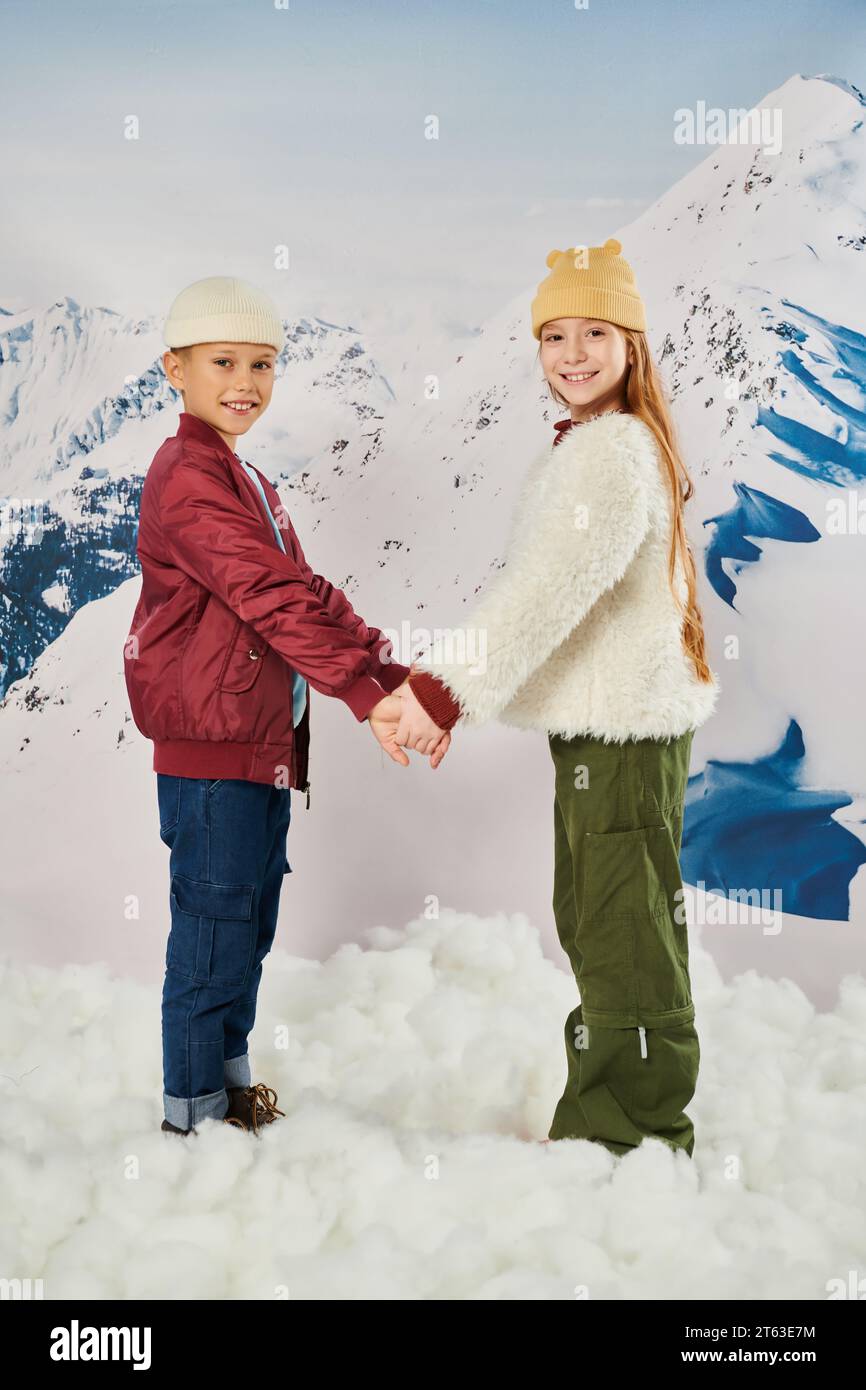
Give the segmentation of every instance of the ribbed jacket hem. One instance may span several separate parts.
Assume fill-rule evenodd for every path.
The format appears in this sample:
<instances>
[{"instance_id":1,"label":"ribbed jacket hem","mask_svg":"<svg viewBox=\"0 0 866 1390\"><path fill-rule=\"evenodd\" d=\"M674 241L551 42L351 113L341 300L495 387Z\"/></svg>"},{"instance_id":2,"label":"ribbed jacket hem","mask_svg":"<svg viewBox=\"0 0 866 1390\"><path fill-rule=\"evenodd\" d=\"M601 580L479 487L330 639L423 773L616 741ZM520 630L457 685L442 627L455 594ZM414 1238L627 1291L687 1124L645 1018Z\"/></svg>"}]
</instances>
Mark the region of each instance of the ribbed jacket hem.
<instances>
[{"instance_id":1,"label":"ribbed jacket hem","mask_svg":"<svg viewBox=\"0 0 866 1390\"><path fill-rule=\"evenodd\" d=\"M231 778L302 789L293 775L292 744L222 742L201 740L154 741L153 772L169 775L194 778Z\"/></svg>"}]
</instances>

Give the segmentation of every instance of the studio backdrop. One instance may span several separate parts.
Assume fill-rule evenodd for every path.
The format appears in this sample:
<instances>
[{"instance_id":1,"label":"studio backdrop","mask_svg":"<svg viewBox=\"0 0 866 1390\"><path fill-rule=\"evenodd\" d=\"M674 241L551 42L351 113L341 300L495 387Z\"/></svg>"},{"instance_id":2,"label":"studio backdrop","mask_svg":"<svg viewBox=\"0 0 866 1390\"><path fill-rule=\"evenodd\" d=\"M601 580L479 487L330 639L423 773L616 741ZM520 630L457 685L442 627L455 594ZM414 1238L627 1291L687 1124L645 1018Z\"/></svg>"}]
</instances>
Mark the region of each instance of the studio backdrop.
<instances>
[{"instance_id":1,"label":"studio backdrop","mask_svg":"<svg viewBox=\"0 0 866 1390\"><path fill-rule=\"evenodd\" d=\"M489 32L490 61L469 100L447 68L449 6L397 86L381 91L382 38L407 40L398 11L387 4L356 29L359 67L341 42L337 83L325 33L301 7L269 16L282 68L263 44L236 50L230 98L216 101L189 56L195 5L151 43L101 12L80 71L51 93L17 153L18 210L7 228L0 348L0 693L0 762L3 772L3 947L14 959L50 965L105 960L113 972L159 980L168 921L167 851L160 841L152 749L133 724L123 677L123 649L140 587L135 541L142 484L155 449L176 429L181 403L162 371L162 324L174 293L199 275L242 275L278 304L287 332L270 409L244 443L243 456L274 482L314 569L341 587L364 620L387 631L402 663L461 623L502 564L511 513L524 475L565 412L547 394L528 313L549 249L619 238L636 275L695 494L686 507L710 662L722 685L718 713L694 737L682 856L691 926L726 978L745 969L796 981L817 1005L831 1007L840 979L863 962L866 742L862 736L866 429L864 315L864 95L843 76L793 74L774 87L758 64L740 106L671 105L658 65L617 83L617 101L551 107L550 124L578 127L576 147L555 129L549 149L525 133L525 114L544 98L538 84L514 81L520 45ZM310 798L294 792L278 946L320 960L373 927L427 920L448 909L485 916L523 914L564 970L551 912L553 781L544 736L499 725L457 732L442 767L395 765L342 703L311 691ZM545 35L529 25L540 79ZM132 53L121 73L114 61L122 37ZM202 37L212 75L214 36Z\"/></svg>"}]
</instances>

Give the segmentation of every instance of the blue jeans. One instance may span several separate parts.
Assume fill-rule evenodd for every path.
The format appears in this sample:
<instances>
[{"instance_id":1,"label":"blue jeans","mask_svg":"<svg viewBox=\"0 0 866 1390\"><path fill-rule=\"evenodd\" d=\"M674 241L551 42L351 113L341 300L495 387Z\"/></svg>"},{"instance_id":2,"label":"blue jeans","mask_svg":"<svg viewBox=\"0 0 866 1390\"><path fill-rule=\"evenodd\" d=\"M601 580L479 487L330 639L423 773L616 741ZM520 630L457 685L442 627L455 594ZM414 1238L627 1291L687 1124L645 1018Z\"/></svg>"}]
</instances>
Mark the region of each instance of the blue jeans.
<instances>
[{"instance_id":1,"label":"blue jeans","mask_svg":"<svg viewBox=\"0 0 866 1390\"><path fill-rule=\"evenodd\" d=\"M162 1007L164 1118L184 1130L207 1118L221 1119L229 1108L226 1087L251 1085L247 1040L254 1023L262 962L274 940L283 875L292 871L284 853L290 817L290 789L245 780L191 778L157 773L160 837L170 849L170 893L171 927L167 942Z\"/></svg>"}]
</instances>

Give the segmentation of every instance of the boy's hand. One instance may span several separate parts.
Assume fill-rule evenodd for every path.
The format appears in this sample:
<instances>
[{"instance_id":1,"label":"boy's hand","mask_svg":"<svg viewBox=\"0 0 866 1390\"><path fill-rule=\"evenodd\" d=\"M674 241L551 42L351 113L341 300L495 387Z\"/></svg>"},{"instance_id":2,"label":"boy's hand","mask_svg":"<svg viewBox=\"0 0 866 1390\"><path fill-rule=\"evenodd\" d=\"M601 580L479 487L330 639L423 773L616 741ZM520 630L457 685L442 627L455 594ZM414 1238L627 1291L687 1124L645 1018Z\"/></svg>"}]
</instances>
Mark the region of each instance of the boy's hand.
<instances>
[{"instance_id":1,"label":"boy's hand","mask_svg":"<svg viewBox=\"0 0 866 1390\"><path fill-rule=\"evenodd\" d=\"M367 719L374 736L392 759L404 766L409 766L410 760L397 742L396 735L402 712L402 705L395 695L389 695L378 702L368 714Z\"/></svg>"},{"instance_id":2,"label":"boy's hand","mask_svg":"<svg viewBox=\"0 0 866 1390\"><path fill-rule=\"evenodd\" d=\"M409 761L397 736L402 716L402 703L394 693L381 700L370 712L367 718L374 736L392 759L404 766L409 766ZM451 743L451 733L440 731L439 737L431 742L430 755L431 768L436 768L445 756Z\"/></svg>"}]
</instances>

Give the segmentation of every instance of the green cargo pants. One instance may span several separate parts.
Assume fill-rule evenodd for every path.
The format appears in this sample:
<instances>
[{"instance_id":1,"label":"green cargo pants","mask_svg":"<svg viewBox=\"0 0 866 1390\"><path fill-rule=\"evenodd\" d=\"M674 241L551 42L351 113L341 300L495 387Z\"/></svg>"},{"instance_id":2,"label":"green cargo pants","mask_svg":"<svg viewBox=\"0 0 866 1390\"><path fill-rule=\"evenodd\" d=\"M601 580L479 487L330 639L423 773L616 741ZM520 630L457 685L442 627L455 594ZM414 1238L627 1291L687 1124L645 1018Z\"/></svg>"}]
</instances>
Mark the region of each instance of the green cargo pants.
<instances>
[{"instance_id":1,"label":"green cargo pants","mask_svg":"<svg viewBox=\"0 0 866 1390\"><path fill-rule=\"evenodd\" d=\"M688 966L688 946L679 857L692 736L691 730L677 739L605 743L601 738L548 736L555 769L555 875L553 905L559 939L571 962L581 1002L566 1020L567 1082L549 1130L550 1139L583 1138L601 1142L614 1154L624 1154L652 1135L692 1155L695 1129L683 1109L694 1095L700 1056Z\"/></svg>"}]
</instances>

